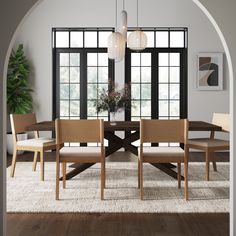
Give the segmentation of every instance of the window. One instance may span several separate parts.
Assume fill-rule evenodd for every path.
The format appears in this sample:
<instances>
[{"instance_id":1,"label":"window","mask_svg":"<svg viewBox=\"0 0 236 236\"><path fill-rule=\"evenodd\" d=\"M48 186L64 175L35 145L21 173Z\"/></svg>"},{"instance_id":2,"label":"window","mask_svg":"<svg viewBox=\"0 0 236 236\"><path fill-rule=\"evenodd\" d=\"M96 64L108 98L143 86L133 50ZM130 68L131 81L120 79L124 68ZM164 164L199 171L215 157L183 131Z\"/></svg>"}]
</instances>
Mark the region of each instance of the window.
<instances>
[{"instance_id":1,"label":"window","mask_svg":"<svg viewBox=\"0 0 236 236\"><path fill-rule=\"evenodd\" d=\"M106 44L107 38L113 30L112 28L99 28L77 29L79 28L62 29L54 28L52 32L53 37L53 118L59 117L64 119L97 118L103 118L104 120L108 120L108 112L97 113L94 103L99 98L99 93L103 88L108 89L108 78L113 80L114 76L114 66L112 61L108 60Z\"/></svg>"},{"instance_id":2,"label":"window","mask_svg":"<svg viewBox=\"0 0 236 236\"><path fill-rule=\"evenodd\" d=\"M146 33L148 40L148 44L146 49L140 52L136 52L129 49L126 50L125 72L126 82L131 84L131 111L126 111L125 116L126 120L139 120L142 118L151 119L170 119L187 118L187 28L157 28L149 29L141 28ZM163 146L170 145L168 144L162 144ZM171 144L172 147L177 144Z\"/></svg>"}]
</instances>

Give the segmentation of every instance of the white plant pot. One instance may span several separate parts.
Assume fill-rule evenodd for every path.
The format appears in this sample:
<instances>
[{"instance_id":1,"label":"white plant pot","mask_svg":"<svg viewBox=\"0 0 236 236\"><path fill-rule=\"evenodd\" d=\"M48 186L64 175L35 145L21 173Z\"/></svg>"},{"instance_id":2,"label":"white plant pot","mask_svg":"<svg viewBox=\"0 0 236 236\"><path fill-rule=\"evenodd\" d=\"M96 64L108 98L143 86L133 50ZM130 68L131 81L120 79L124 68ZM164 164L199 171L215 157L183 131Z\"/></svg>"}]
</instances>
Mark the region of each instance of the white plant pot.
<instances>
[{"instance_id":1,"label":"white plant pot","mask_svg":"<svg viewBox=\"0 0 236 236\"><path fill-rule=\"evenodd\" d=\"M13 139L12 134L7 134L7 150L8 154L12 155L13 153L14 147L13 143ZM17 139L18 141L25 140L26 140L28 136L27 133L23 133L21 134L17 134ZM25 153L23 152L25 151L19 151L16 153L21 154Z\"/></svg>"}]
</instances>

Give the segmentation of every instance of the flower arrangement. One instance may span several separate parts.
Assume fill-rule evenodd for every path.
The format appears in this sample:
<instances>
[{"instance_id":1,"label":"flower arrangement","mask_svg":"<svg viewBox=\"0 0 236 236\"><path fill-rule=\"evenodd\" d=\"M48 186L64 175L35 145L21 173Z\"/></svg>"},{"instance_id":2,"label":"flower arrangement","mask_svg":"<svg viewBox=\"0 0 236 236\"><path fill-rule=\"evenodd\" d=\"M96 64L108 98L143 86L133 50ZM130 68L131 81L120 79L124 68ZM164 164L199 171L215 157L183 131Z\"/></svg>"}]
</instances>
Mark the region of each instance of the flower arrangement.
<instances>
[{"instance_id":1,"label":"flower arrangement","mask_svg":"<svg viewBox=\"0 0 236 236\"><path fill-rule=\"evenodd\" d=\"M110 81L109 82L109 88L108 90L102 89L101 93L100 91L99 99L95 102L94 106L95 105L97 109L97 112L103 111L114 112L120 112L123 108L129 109L131 105L130 104L130 97L131 99L130 92L130 86L126 84L125 85L123 88L119 89L117 85Z\"/></svg>"}]
</instances>

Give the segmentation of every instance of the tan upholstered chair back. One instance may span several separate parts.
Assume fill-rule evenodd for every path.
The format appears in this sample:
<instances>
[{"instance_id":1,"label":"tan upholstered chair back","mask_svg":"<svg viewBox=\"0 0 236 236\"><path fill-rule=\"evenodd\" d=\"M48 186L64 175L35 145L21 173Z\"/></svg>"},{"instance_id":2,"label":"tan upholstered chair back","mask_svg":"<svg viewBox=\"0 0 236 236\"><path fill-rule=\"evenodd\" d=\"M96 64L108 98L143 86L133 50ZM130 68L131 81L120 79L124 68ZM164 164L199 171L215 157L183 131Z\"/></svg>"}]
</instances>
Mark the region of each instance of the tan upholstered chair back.
<instances>
[{"instance_id":1,"label":"tan upholstered chair back","mask_svg":"<svg viewBox=\"0 0 236 236\"><path fill-rule=\"evenodd\" d=\"M13 134L17 134L19 133L26 132L26 127L30 125L34 124L38 121L36 121L36 117L34 113L30 113L28 114L10 114L10 119L12 131Z\"/></svg>"},{"instance_id":2,"label":"tan upholstered chair back","mask_svg":"<svg viewBox=\"0 0 236 236\"><path fill-rule=\"evenodd\" d=\"M229 114L227 113L213 113L213 118L212 123L216 125L221 126L223 131L225 132L229 132L230 130L230 121Z\"/></svg>"},{"instance_id":3,"label":"tan upholstered chair back","mask_svg":"<svg viewBox=\"0 0 236 236\"><path fill-rule=\"evenodd\" d=\"M147 142L151 143L166 142L173 142L186 143L188 134L188 120L186 119L174 120L148 120L142 119L140 125L140 142L142 143Z\"/></svg>"},{"instance_id":4,"label":"tan upholstered chair back","mask_svg":"<svg viewBox=\"0 0 236 236\"><path fill-rule=\"evenodd\" d=\"M75 142L84 143L89 142L102 143L103 145L104 131L104 124L103 120L68 120L56 119L56 143L59 144L67 142Z\"/></svg>"}]
</instances>

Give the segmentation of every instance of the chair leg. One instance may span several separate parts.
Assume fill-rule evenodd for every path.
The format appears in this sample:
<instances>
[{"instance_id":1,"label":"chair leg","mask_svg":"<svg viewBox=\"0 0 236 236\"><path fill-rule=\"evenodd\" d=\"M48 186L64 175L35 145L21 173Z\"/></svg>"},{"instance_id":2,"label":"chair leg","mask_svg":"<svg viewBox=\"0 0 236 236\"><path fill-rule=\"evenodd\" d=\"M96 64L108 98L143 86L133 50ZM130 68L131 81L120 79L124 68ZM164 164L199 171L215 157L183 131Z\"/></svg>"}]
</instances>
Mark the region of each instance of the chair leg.
<instances>
[{"instance_id":1,"label":"chair leg","mask_svg":"<svg viewBox=\"0 0 236 236\"><path fill-rule=\"evenodd\" d=\"M104 159L104 184L103 182L104 186L103 184L105 190L106 187L106 170L105 165L106 163Z\"/></svg>"},{"instance_id":2,"label":"chair leg","mask_svg":"<svg viewBox=\"0 0 236 236\"><path fill-rule=\"evenodd\" d=\"M41 181L44 181L44 160L43 153L44 155L43 151L40 151L40 160L41 174Z\"/></svg>"},{"instance_id":3,"label":"chair leg","mask_svg":"<svg viewBox=\"0 0 236 236\"><path fill-rule=\"evenodd\" d=\"M59 181L60 169L60 165L59 161L56 161L56 184L55 199L58 200L59 200L59 183L60 179Z\"/></svg>"},{"instance_id":4,"label":"chair leg","mask_svg":"<svg viewBox=\"0 0 236 236\"><path fill-rule=\"evenodd\" d=\"M37 161L38 157L38 153L36 150L34 153L34 158L32 167L32 171L36 171Z\"/></svg>"},{"instance_id":5,"label":"chair leg","mask_svg":"<svg viewBox=\"0 0 236 236\"><path fill-rule=\"evenodd\" d=\"M178 173L178 187L180 190L181 186L181 163L177 163Z\"/></svg>"},{"instance_id":6,"label":"chair leg","mask_svg":"<svg viewBox=\"0 0 236 236\"><path fill-rule=\"evenodd\" d=\"M101 163L101 200L105 199L104 198L104 194L105 180L105 160L102 160Z\"/></svg>"},{"instance_id":7,"label":"chair leg","mask_svg":"<svg viewBox=\"0 0 236 236\"><path fill-rule=\"evenodd\" d=\"M63 188L66 188L66 162L63 162L62 165L62 169L63 175L62 173L63 179Z\"/></svg>"},{"instance_id":8,"label":"chair leg","mask_svg":"<svg viewBox=\"0 0 236 236\"><path fill-rule=\"evenodd\" d=\"M138 187L140 190L140 161L138 159Z\"/></svg>"},{"instance_id":9,"label":"chair leg","mask_svg":"<svg viewBox=\"0 0 236 236\"><path fill-rule=\"evenodd\" d=\"M143 164L140 160L140 199L143 200Z\"/></svg>"},{"instance_id":10,"label":"chair leg","mask_svg":"<svg viewBox=\"0 0 236 236\"><path fill-rule=\"evenodd\" d=\"M188 163L186 160L184 163L184 172L185 186L185 198L187 201L189 197L188 194Z\"/></svg>"},{"instance_id":11,"label":"chair leg","mask_svg":"<svg viewBox=\"0 0 236 236\"><path fill-rule=\"evenodd\" d=\"M209 156L210 154L207 150L206 152L206 180L209 181Z\"/></svg>"},{"instance_id":12,"label":"chair leg","mask_svg":"<svg viewBox=\"0 0 236 236\"><path fill-rule=\"evenodd\" d=\"M13 177L14 177L15 169L16 165L17 151L15 148L13 152L12 163L11 168L11 172L10 176Z\"/></svg>"},{"instance_id":13,"label":"chair leg","mask_svg":"<svg viewBox=\"0 0 236 236\"><path fill-rule=\"evenodd\" d=\"M213 152L212 151L211 156L213 167L213 169L216 173L217 171L217 167L215 157L215 153Z\"/></svg>"}]
</instances>

